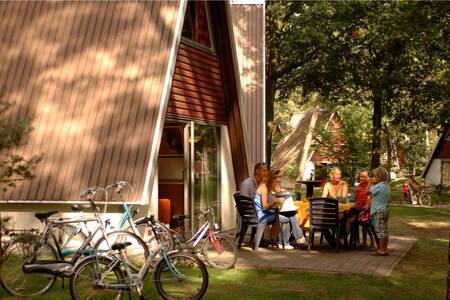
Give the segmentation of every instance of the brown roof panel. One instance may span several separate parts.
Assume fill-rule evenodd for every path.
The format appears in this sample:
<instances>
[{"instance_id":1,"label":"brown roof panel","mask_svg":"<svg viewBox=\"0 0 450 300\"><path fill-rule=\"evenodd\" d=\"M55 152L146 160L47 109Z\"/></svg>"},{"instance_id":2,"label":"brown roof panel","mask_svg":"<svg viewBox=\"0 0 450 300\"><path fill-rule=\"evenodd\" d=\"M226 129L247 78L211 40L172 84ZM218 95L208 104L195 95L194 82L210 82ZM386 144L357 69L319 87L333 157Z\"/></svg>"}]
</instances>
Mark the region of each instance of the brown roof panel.
<instances>
[{"instance_id":1,"label":"brown roof panel","mask_svg":"<svg viewBox=\"0 0 450 300\"><path fill-rule=\"evenodd\" d=\"M299 163L304 146L313 113L313 109L299 113L297 113L291 118L291 122L295 126L292 132L280 141L272 155L272 159L271 168L276 169L283 169L290 164L295 163ZM331 114L327 112L321 111L319 114L316 124L316 128L328 122ZM307 151L311 153L311 148Z\"/></svg>"},{"instance_id":2,"label":"brown roof panel","mask_svg":"<svg viewBox=\"0 0 450 300\"><path fill-rule=\"evenodd\" d=\"M137 192L132 200L136 200L143 192L150 155L149 151L160 106L162 94L180 3L176 1L147 1L125 2L107 1L79 2L45 1L0 2L0 85L6 89L5 99L15 102L9 118L30 118L34 129L29 136L28 143L14 152L28 157L43 152L45 157L36 170L37 179L30 182L23 182L16 188L0 194L0 200L13 200L76 201L81 190L93 185L103 186L116 180L126 180L132 183Z\"/></svg>"}]
</instances>

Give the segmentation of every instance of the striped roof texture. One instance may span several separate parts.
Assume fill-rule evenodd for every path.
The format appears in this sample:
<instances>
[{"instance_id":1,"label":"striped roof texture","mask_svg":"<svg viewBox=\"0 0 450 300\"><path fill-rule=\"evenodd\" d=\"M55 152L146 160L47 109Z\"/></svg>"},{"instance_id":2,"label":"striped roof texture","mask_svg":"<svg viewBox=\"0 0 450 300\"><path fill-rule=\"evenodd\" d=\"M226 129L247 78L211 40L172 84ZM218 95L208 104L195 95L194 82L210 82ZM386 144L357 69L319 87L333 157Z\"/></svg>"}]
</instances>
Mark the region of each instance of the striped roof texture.
<instances>
[{"instance_id":1,"label":"striped roof texture","mask_svg":"<svg viewBox=\"0 0 450 300\"><path fill-rule=\"evenodd\" d=\"M130 200L140 200L145 187L157 119L161 111L161 102L170 52L173 47L175 29L180 6L179 1L133 1L129 2L109 1L75 2L67 1L1 1L0 6L0 86L4 88L6 93L4 98L15 103L10 113L11 118L30 118L33 128L27 144L14 152L28 157L34 154L44 153L45 157L36 170L37 180L20 183L18 187L0 194L0 201L10 200L76 201L81 190L93 185L103 186L118 180L126 180L132 183L137 192Z\"/></svg>"}]
</instances>

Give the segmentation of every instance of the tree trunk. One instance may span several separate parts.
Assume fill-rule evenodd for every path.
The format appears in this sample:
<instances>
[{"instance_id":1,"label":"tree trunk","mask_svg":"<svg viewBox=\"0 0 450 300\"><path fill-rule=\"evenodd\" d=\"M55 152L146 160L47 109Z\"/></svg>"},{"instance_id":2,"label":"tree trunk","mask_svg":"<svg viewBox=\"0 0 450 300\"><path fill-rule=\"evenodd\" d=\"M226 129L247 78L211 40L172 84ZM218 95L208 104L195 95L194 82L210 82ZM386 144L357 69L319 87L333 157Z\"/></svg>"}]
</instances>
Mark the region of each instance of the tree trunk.
<instances>
[{"instance_id":1,"label":"tree trunk","mask_svg":"<svg viewBox=\"0 0 450 300\"><path fill-rule=\"evenodd\" d=\"M266 84L266 142L265 140L266 146L266 163L270 169L271 158L272 146L272 137L274 125L273 123L274 119L274 102L276 87L276 80L271 76L267 77Z\"/></svg>"},{"instance_id":2,"label":"tree trunk","mask_svg":"<svg viewBox=\"0 0 450 300\"><path fill-rule=\"evenodd\" d=\"M374 99L374 103L372 120L373 124L372 150L371 155L372 155L371 166L371 170L380 166L381 154L381 147L382 125L382 101L381 96L375 94Z\"/></svg>"},{"instance_id":3,"label":"tree trunk","mask_svg":"<svg viewBox=\"0 0 450 300\"><path fill-rule=\"evenodd\" d=\"M386 126L385 128L385 137L386 147L388 162L386 168L388 172L388 177L390 181L391 179L391 175L390 175L392 163L392 150L391 137L389 129Z\"/></svg>"}]
</instances>

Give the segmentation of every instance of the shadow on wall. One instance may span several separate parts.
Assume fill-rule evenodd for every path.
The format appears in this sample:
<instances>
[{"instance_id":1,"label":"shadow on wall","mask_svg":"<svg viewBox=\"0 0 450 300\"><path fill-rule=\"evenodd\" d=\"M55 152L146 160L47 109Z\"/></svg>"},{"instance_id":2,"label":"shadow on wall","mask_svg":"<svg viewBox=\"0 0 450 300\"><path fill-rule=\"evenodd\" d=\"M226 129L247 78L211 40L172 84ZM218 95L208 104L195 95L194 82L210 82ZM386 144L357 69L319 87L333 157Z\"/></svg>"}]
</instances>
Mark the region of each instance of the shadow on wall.
<instances>
[{"instance_id":1,"label":"shadow on wall","mask_svg":"<svg viewBox=\"0 0 450 300\"><path fill-rule=\"evenodd\" d=\"M96 185L103 186L116 180L124 179L132 183L139 193L143 190L154 126L158 112L169 52L171 46L179 4L174 2L52 2L33 1L29 2L0 2L0 41L0 83L7 87L5 98L16 103L9 118L26 117L32 119L34 129L27 144L18 150L20 154L43 152L47 155L36 171L37 178L32 182L21 183L16 189L0 195L1 200L77 200L79 192L89 186Z\"/></svg>"}]
</instances>

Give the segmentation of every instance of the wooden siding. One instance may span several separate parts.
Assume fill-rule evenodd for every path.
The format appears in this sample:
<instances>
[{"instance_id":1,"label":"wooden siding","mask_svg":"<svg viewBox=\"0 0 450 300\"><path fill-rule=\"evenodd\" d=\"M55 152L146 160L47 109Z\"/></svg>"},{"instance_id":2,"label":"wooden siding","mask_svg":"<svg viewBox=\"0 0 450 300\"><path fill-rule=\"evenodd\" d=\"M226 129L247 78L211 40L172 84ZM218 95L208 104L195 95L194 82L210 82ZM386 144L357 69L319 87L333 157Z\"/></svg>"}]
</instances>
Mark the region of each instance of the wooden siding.
<instances>
[{"instance_id":1,"label":"wooden siding","mask_svg":"<svg viewBox=\"0 0 450 300\"><path fill-rule=\"evenodd\" d=\"M450 139L444 139L437 152L435 158L448 159L450 159Z\"/></svg>"},{"instance_id":2,"label":"wooden siding","mask_svg":"<svg viewBox=\"0 0 450 300\"><path fill-rule=\"evenodd\" d=\"M0 6L0 84L6 91L4 98L15 103L10 113L11 118L30 118L33 129L26 145L14 151L26 157L43 152L45 156L36 171L37 178L33 181L20 183L18 187L0 194L0 201L78 201L79 192L89 186L97 185L104 186L117 180L126 180L132 183L137 193L126 200L140 200L144 186L156 121L160 107L162 92L180 3L176 1L145 1L127 2L105 1L1 1Z\"/></svg>"},{"instance_id":3,"label":"wooden siding","mask_svg":"<svg viewBox=\"0 0 450 300\"><path fill-rule=\"evenodd\" d=\"M234 62L232 44L230 37L231 28L229 28L228 11L227 3L220 1L209 2L213 33L215 43L215 47L220 64L220 68L223 79L223 83L226 106L228 111L227 120L231 152L232 156L234 173L237 187L249 175L246 150L245 146L246 142L243 129L243 122L241 118L241 109L239 101L237 77Z\"/></svg>"},{"instance_id":4,"label":"wooden siding","mask_svg":"<svg viewBox=\"0 0 450 300\"><path fill-rule=\"evenodd\" d=\"M240 78L241 94L241 101L247 140L247 146L250 169L259 161L263 161L265 157L264 145L265 137L265 124L264 119L265 113L264 104L265 106L264 95L265 91L264 80L265 76L264 65L264 28L264 5L231 5L230 12L233 26L234 36L234 40L238 62Z\"/></svg>"},{"instance_id":5,"label":"wooden siding","mask_svg":"<svg viewBox=\"0 0 450 300\"><path fill-rule=\"evenodd\" d=\"M214 52L200 49L190 45L182 41L179 48L171 92L168 105L167 112L168 117L185 118L196 120L218 122L225 123L227 113L226 109L221 76L219 64L217 56Z\"/></svg>"}]
</instances>

